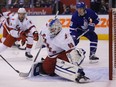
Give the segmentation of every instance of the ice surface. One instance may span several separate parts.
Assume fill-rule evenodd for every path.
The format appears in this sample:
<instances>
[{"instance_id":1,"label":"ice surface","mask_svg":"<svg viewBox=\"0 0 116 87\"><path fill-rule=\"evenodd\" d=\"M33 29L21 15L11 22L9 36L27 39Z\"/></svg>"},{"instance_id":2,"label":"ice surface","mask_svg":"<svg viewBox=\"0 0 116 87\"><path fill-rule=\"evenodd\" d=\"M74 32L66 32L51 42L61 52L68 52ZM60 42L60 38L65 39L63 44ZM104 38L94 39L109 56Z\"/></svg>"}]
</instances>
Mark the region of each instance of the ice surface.
<instances>
[{"instance_id":1,"label":"ice surface","mask_svg":"<svg viewBox=\"0 0 116 87\"><path fill-rule=\"evenodd\" d=\"M93 81L90 83L84 84L80 84L73 82L70 81L57 76L53 77L47 76L40 76L27 78L23 78L19 77L19 75L5 62L0 58L0 87L115 87L116 85L116 80L110 81L108 79L108 45L108 41L99 41L98 45L98 49L96 54L99 58L100 57L99 63L94 64L90 64L89 61L89 41L85 40L81 40L78 46L78 47L83 49L86 50L86 57L82 65L86 73L86 75ZM8 61L18 70L24 72L28 72L33 62L28 60L26 60L25 53L25 51L19 50L16 48L10 48L8 49L2 53L2 57L3 55L6 59ZM37 61L40 61L41 57L45 57L47 54L45 47L44 49L42 49ZM36 54L38 50L37 48L36 51L33 47L32 53L34 56L34 58Z\"/></svg>"}]
</instances>

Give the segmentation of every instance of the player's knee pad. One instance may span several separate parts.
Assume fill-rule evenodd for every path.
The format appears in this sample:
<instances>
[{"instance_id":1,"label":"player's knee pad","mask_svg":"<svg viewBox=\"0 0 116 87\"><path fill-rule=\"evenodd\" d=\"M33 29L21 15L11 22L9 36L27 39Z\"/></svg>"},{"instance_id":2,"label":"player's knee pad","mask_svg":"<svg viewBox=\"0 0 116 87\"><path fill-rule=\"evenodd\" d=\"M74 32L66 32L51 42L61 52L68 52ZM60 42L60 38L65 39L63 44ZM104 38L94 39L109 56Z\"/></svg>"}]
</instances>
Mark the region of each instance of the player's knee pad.
<instances>
[{"instance_id":1,"label":"player's knee pad","mask_svg":"<svg viewBox=\"0 0 116 87\"><path fill-rule=\"evenodd\" d=\"M70 60L70 62L71 60L73 64L80 65L83 61L85 57L85 53L87 53L81 48L75 48L75 49L71 51L68 55L68 57Z\"/></svg>"},{"instance_id":2,"label":"player's knee pad","mask_svg":"<svg viewBox=\"0 0 116 87\"><path fill-rule=\"evenodd\" d=\"M83 71L83 69L78 66L75 65L60 59L57 59L56 65L55 68L55 73L60 76L69 80L74 81L75 81L75 80L81 73L84 77L85 73Z\"/></svg>"}]
</instances>

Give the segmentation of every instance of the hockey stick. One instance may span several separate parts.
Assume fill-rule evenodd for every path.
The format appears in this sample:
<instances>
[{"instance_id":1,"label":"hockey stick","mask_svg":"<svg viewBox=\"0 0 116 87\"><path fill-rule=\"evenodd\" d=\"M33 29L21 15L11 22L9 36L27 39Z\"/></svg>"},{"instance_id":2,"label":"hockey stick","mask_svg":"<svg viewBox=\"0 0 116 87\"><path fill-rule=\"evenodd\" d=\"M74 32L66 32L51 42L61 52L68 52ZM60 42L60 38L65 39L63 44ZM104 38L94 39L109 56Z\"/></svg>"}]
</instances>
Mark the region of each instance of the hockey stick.
<instances>
[{"instance_id":1,"label":"hockey stick","mask_svg":"<svg viewBox=\"0 0 116 87\"><path fill-rule=\"evenodd\" d=\"M54 17L56 20L58 13L59 15L59 11L57 11L55 17Z\"/></svg>"},{"instance_id":2,"label":"hockey stick","mask_svg":"<svg viewBox=\"0 0 116 87\"><path fill-rule=\"evenodd\" d=\"M10 67L18 73L19 73L21 72L17 70L4 58L1 54L0 56Z\"/></svg>"},{"instance_id":3,"label":"hockey stick","mask_svg":"<svg viewBox=\"0 0 116 87\"><path fill-rule=\"evenodd\" d=\"M78 37L77 40L79 39L90 30L88 29Z\"/></svg>"},{"instance_id":4,"label":"hockey stick","mask_svg":"<svg viewBox=\"0 0 116 87\"><path fill-rule=\"evenodd\" d=\"M32 67L31 67L28 73L26 73L20 72L19 75L21 77L28 77L32 69ZM37 59L38 55L39 55L42 48L41 46L37 54L36 55L35 60L34 58L33 64Z\"/></svg>"},{"instance_id":5,"label":"hockey stick","mask_svg":"<svg viewBox=\"0 0 116 87\"><path fill-rule=\"evenodd\" d=\"M10 34L9 30L7 28L4 24L2 24L3 26L6 30L8 34Z\"/></svg>"}]
</instances>

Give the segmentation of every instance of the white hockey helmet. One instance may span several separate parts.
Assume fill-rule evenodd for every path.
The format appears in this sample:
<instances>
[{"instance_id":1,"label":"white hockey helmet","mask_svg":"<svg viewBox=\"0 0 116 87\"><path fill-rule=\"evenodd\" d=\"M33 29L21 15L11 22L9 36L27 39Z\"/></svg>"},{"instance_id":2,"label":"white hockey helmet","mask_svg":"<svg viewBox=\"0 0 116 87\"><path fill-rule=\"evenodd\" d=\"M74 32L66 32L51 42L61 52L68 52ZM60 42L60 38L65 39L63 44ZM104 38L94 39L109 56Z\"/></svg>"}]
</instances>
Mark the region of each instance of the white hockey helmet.
<instances>
[{"instance_id":1,"label":"white hockey helmet","mask_svg":"<svg viewBox=\"0 0 116 87\"><path fill-rule=\"evenodd\" d=\"M50 34L52 38L54 37L61 31L62 27L62 26L59 19L54 19L52 20L51 20L49 24L49 28Z\"/></svg>"},{"instance_id":2,"label":"white hockey helmet","mask_svg":"<svg viewBox=\"0 0 116 87\"><path fill-rule=\"evenodd\" d=\"M26 9L24 8L19 8L18 11L18 13L25 13L26 15Z\"/></svg>"}]
</instances>

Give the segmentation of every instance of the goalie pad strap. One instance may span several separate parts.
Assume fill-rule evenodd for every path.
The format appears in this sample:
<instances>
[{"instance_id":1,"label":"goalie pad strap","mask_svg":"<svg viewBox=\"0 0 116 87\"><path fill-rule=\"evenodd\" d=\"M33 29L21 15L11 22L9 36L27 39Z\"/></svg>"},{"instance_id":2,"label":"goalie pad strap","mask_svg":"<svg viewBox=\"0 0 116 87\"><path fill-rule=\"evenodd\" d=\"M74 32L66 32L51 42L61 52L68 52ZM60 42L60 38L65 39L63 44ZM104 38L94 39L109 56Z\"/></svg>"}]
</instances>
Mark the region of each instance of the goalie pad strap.
<instances>
[{"instance_id":1,"label":"goalie pad strap","mask_svg":"<svg viewBox=\"0 0 116 87\"><path fill-rule=\"evenodd\" d=\"M72 50L68 55L67 53L67 56L73 64L78 65L80 65L83 61L85 57L85 51L82 49L76 49Z\"/></svg>"}]
</instances>

